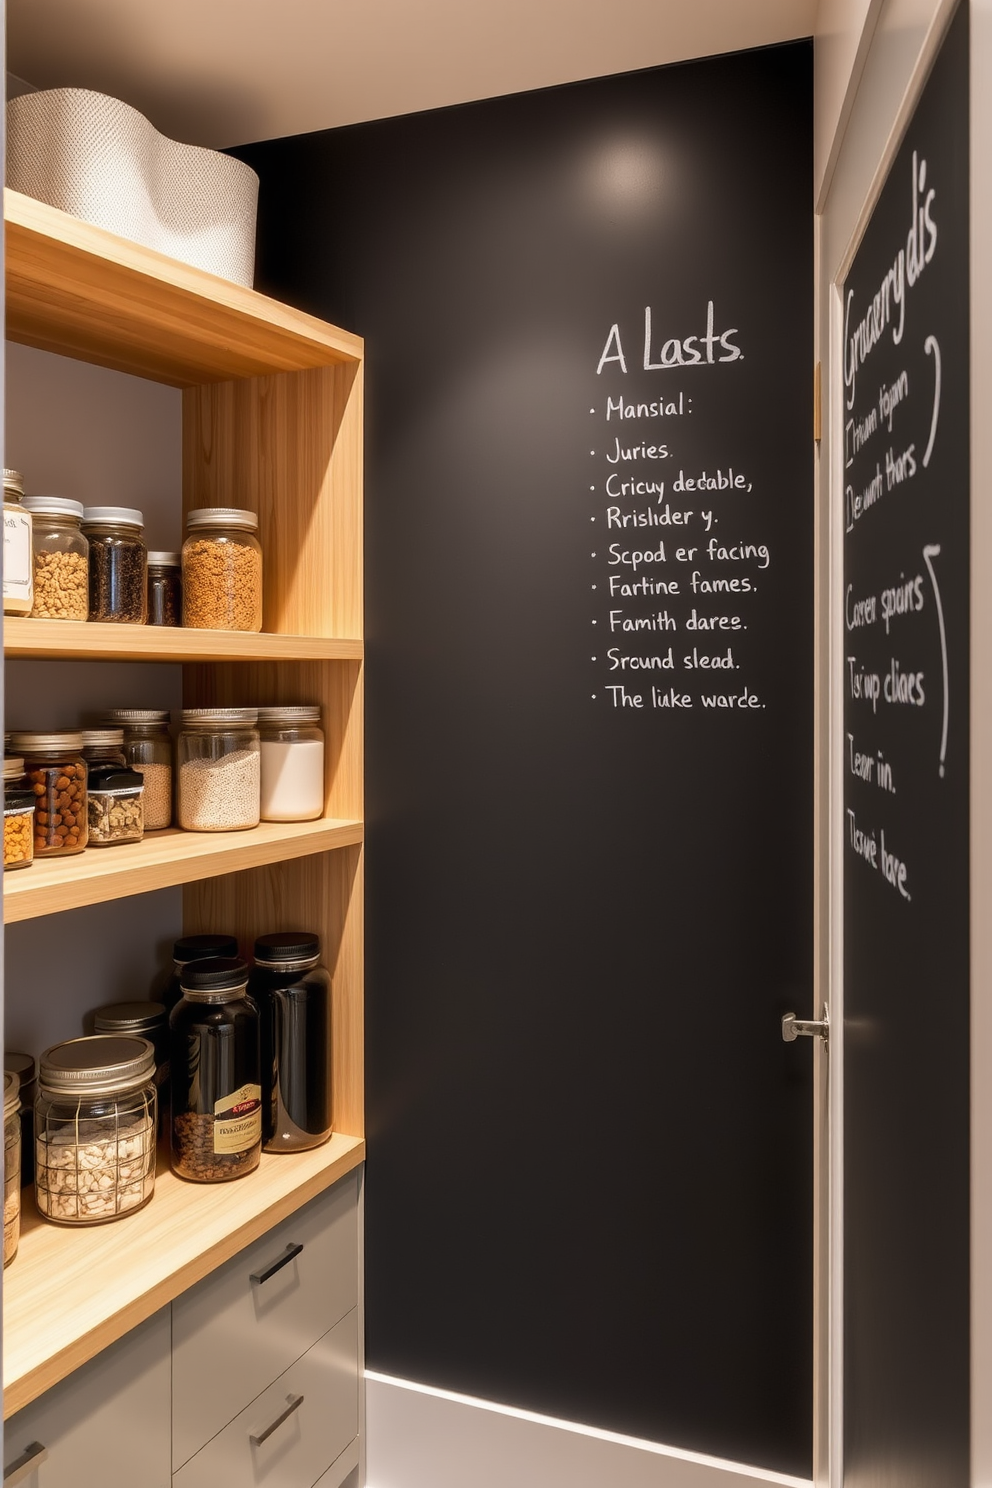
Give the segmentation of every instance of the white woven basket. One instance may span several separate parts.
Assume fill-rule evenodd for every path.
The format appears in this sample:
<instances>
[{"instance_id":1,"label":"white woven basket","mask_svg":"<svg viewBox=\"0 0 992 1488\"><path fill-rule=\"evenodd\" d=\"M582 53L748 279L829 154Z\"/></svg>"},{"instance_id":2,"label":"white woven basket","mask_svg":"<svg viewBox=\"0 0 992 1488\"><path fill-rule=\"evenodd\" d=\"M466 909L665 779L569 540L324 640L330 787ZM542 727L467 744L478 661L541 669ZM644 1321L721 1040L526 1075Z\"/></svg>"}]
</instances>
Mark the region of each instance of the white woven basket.
<instances>
[{"instance_id":1,"label":"white woven basket","mask_svg":"<svg viewBox=\"0 0 992 1488\"><path fill-rule=\"evenodd\" d=\"M249 288L253 282L258 176L242 162L212 150L176 142L161 135L141 113L119 100L88 90L61 88L20 95L7 103L7 185L84 220Z\"/></svg>"}]
</instances>

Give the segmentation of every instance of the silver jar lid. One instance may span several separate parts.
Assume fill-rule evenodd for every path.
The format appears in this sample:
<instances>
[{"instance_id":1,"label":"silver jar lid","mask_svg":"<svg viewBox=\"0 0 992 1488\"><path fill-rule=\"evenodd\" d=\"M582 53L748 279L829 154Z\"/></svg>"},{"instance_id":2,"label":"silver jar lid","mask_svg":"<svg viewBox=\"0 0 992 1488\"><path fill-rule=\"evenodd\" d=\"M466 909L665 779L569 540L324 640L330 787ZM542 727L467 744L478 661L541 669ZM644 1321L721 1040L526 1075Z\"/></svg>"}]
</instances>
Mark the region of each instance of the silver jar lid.
<instances>
[{"instance_id":1,"label":"silver jar lid","mask_svg":"<svg viewBox=\"0 0 992 1488\"><path fill-rule=\"evenodd\" d=\"M16 1051L4 1051L4 1070L17 1076L19 1084L19 1090L22 1094L35 1084L36 1072L36 1062L32 1055Z\"/></svg>"},{"instance_id":2,"label":"silver jar lid","mask_svg":"<svg viewBox=\"0 0 992 1488\"><path fill-rule=\"evenodd\" d=\"M292 723L300 723L307 722L320 723L320 705L295 705L293 706L282 706L260 707L257 711L259 724Z\"/></svg>"},{"instance_id":3,"label":"silver jar lid","mask_svg":"<svg viewBox=\"0 0 992 1488\"><path fill-rule=\"evenodd\" d=\"M3 475L3 484L4 496L11 495L20 500L24 493L24 480L21 473L12 469L4 468Z\"/></svg>"},{"instance_id":4,"label":"silver jar lid","mask_svg":"<svg viewBox=\"0 0 992 1488\"><path fill-rule=\"evenodd\" d=\"M144 523L143 513L137 509L113 506L91 506L84 509L83 520L86 524L115 525L119 524L143 529Z\"/></svg>"},{"instance_id":5,"label":"silver jar lid","mask_svg":"<svg viewBox=\"0 0 992 1488\"><path fill-rule=\"evenodd\" d=\"M140 1034L146 1029L154 1029L167 1021L167 1010L164 1004L152 1001L136 1001L106 1005L96 1010L93 1015L93 1026L96 1033L105 1034Z\"/></svg>"},{"instance_id":6,"label":"silver jar lid","mask_svg":"<svg viewBox=\"0 0 992 1488\"><path fill-rule=\"evenodd\" d=\"M147 561L149 566L166 567L181 567L181 552L155 550L147 552Z\"/></svg>"},{"instance_id":7,"label":"silver jar lid","mask_svg":"<svg viewBox=\"0 0 992 1488\"><path fill-rule=\"evenodd\" d=\"M23 757L9 756L4 759L3 768L3 777L5 781L17 779L21 777L24 773L24 761Z\"/></svg>"},{"instance_id":8,"label":"silver jar lid","mask_svg":"<svg viewBox=\"0 0 992 1488\"><path fill-rule=\"evenodd\" d=\"M187 513L186 523L188 531L203 527L226 527L256 530L258 526L258 518L255 512L243 509L219 507L194 509Z\"/></svg>"},{"instance_id":9,"label":"silver jar lid","mask_svg":"<svg viewBox=\"0 0 992 1488\"><path fill-rule=\"evenodd\" d=\"M119 724L125 727L134 724L167 724L171 717L169 710L135 709L108 709L103 716L108 723Z\"/></svg>"},{"instance_id":10,"label":"silver jar lid","mask_svg":"<svg viewBox=\"0 0 992 1488\"><path fill-rule=\"evenodd\" d=\"M100 728L84 729L81 735L83 747L91 747L123 745L123 727L102 727Z\"/></svg>"},{"instance_id":11,"label":"silver jar lid","mask_svg":"<svg viewBox=\"0 0 992 1488\"><path fill-rule=\"evenodd\" d=\"M4 1116L5 1118L17 1112L20 1104L19 1079L17 1074L7 1070L4 1075Z\"/></svg>"},{"instance_id":12,"label":"silver jar lid","mask_svg":"<svg viewBox=\"0 0 992 1488\"><path fill-rule=\"evenodd\" d=\"M253 727L257 724L258 712L257 708L235 708L201 708L183 709L182 714L182 723L229 725L245 725Z\"/></svg>"},{"instance_id":13,"label":"silver jar lid","mask_svg":"<svg viewBox=\"0 0 992 1488\"><path fill-rule=\"evenodd\" d=\"M22 499L22 504L26 510L34 514L43 515L69 515L81 520L84 512L84 508L81 502L68 498L44 495L24 495Z\"/></svg>"},{"instance_id":14,"label":"silver jar lid","mask_svg":"<svg viewBox=\"0 0 992 1488\"><path fill-rule=\"evenodd\" d=\"M12 737L12 746L20 753L26 755L40 751L48 752L59 751L71 752L82 750L82 733L73 731L63 732L15 732Z\"/></svg>"},{"instance_id":15,"label":"silver jar lid","mask_svg":"<svg viewBox=\"0 0 992 1488\"><path fill-rule=\"evenodd\" d=\"M149 1040L136 1036L112 1036L99 1034L61 1042L45 1050L40 1057L39 1086L54 1093L77 1095L110 1095L136 1088L153 1077L155 1070L155 1049Z\"/></svg>"}]
</instances>

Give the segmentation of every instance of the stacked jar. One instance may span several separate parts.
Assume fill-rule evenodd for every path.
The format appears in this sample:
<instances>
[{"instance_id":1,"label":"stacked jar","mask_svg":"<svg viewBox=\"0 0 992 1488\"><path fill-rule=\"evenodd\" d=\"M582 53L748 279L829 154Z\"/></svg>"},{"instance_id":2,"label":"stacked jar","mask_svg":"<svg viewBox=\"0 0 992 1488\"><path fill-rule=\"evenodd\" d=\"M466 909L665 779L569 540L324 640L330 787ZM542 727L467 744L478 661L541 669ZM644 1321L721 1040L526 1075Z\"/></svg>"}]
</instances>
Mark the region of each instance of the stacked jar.
<instances>
[{"instance_id":1,"label":"stacked jar","mask_svg":"<svg viewBox=\"0 0 992 1488\"><path fill-rule=\"evenodd\" d=\"M81 529L83 504L64 497L28 495L23 497L22 506L32 516L33 574L33 603L31 614L33 618L78 621L87 621L89 609L89 544Z\"/></svg>"},{"instance_id":2,"label":"stacked jar","mask_svg":"<svg viewBox=\"0 0 992 1488\"><path fill-rule=\"evenodd\" d=\"M147 624L157 626L180 626L182 622L181 554L177 552L159 551L150 551L147 556Z\"/></svg>"},{"instance_id":3,"label":"stacked jar","mask_svg":"<svg viewBox=\"0 0 992 1488\"><path fill-rule=\"evenodd\" d=\"M107 722L123 727L123 751L127 764L142 775L144 786L144 828L146 832L160 830L172 825L173 761L172 741L169 731L169 713L163 710L113 709L106 714Z\"/></svg>"},{"instance_id":4,"label":"stacked jar","mask_svg":"<svg viewBox=\"0 0 992 1488\"><path fill-rule=\"evenodd\" d=\"M21 1136L19 1082L16 1073L5 1072L4 1079L4 1199L3 1222L3 1267L9 1265L16 1253L19 1241L21 1198Z\"/></svg>"},{"instance_id":5,"label":"stacked jar","mask_svg":"<svg viewBox=\"0 0 992 1488\"><path fill-rule=\"evenodd\" d=\"M324 737L320 726L320 708L315 706L260 707L258 715L261 746L260 769L261 795L260 812L262 820L285 822L312 820L321 817L324 804Z\"/></svg>"},{"instance_id":6,"label":"stacked jar","mask_svg":"<svg viewBox=\"0 0 992 1488\"><path fill-rule=\"evenodd\" d=\"M22 505L23 491L23 478L18 472L4 468L3 479L4 534L3 553L3 613L24 617L31 613L33 602L32 516Z\"/></svg>"},{"instance_id":7,"label":"stacked jar","mask_svg":"<svg viewBox=\"0 0 992 1488\"><path fill-rule=\"evenodd\" d=\"M260 799L260 745L257 727L257 710L253 708L184 709L177 753L178 776L177 811L180 828L192 831L226 831L252 828L259 823Z\"/></svg>"},{"instance_id":8,"label":"stacked jar","mask_svg":"<svg viewBox=\"0 0 992 1488\"><path fill-rule=\"evenodd\" d=\"M4 871L31 866L34 854L34 815L36 798L31 784L25 775L23 758L11 756L4 759L4 838L3 865Z\"/></svg>"},{"instance_id":9,"label":"stacked jar","mask_svg":"<svg viewBox=\"0 0 992 1488\"><path fill-rule=\"evenodd\" d=\"M238 954L238 943L235 937L222 934L195 934L181 937L173 943L173 971L161 995L166 1006L170 1011L182 997L181 979L185 968L193 962L216 958L236 958Z\"/></svg>"},{"instance_id":10,"label":"stacked jar","mask_svg":"<svg viewBox=\"0 0 992 1488\"><path fill-rule=\"evenodd\" d=\"M32 733L23 732L12 735L12 744L17 754L24 756L25 774L35 799L34 828L34 854L39 857L66 855L83 851L87 843L87 765L82 754L82 734L75 732Z\"/></svg>"},{"instance_id":11,"label":"stacked jar","mask_svg":"<svg viewBox=\"0 0 992 1488\"><path fill-rule=\"evenodd\" d=\"M202 508L189 511L187 518L187 536L182 552L183 623L186 627L258 632L262 629L262 551L257 537L258 519L254 512L232 508Z\"/></svg>"},{"instance_id":12,"label":"stacked jar","mask_svg":"<svg viewBox=\"0 0 992 1488\"><path fill-rule=\"evenodd\" d=\"M88 619L98 622L144 624L147 610L146 583L146 552L143 536L143 514L139 510L113 506L95 506L84 509L82 529L89 542L89 592Z\"/></svg>"}]
</instances>

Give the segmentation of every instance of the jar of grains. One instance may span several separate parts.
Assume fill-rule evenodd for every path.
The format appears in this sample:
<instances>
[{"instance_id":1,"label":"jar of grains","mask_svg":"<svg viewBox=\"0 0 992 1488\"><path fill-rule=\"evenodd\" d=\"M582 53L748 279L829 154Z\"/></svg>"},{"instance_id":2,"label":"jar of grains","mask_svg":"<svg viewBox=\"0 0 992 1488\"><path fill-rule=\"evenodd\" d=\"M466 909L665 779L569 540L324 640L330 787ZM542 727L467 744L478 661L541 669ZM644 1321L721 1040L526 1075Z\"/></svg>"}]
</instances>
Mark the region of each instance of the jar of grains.
<instances>
[{"instance_id":1,"label":"jar of grains","mask_svg":"<svg viewBox=\"0 0 992 1488\"><path fill-rule=\"evenodd\" d=\"M224 831L250 828L258 825L260 809L260 742L256 726L257 710L253 708L184 709L177 753L178 773L177 812L180 828L192 831Z\"/></svg>"},{"instance_id":2,"label":"jar of grains","mask_svg":"<svg viewBox=\"0 0 992 1488\"><path fill-rule=\"evenodd\" d=\"M93 1013L93 1031L97 1034L119 1036L123 1035L138 1036L151 1042L155 1051L158 1122L160 1131L169 1109L169 1043L168 1013L164 1004L153 1001L138 1001L104 1005Z\"/></svg>"},{"instance_id":3,"label":"jar of grains","mask_svg":"<svg viewBox=\"0 0 992 1488\"><path fill-rule=\"evenodd\" d=\"M126 767L112 764L101 764L90 767L88 783L88 846L95 847L140 842L143 835L143 779L139 773Z\"/></svg>"},{"instance_id":4,"label":"jar of grains","mask_svg":"<svg viewBox=\"0 0 992 1488\"><path fill-rule=\"evenodd\" d=\"M29 867L33 860L35 794L24 772L24 759L17 757L6 757L4 761L4 841L3 862L4 870Z\"/></svg>"},{"instance_id":5,"label":"jar of grains","mask_svg":"<svg viewBox=\"0 0 992 1488\"><path fill-rule=\"evenodd\" d=\"M21 1197L21 1136L19 1083L16 1073L4 1072L4 1211L3 1267L9 1265L17 1251L19 1241Z\"/></svg>"},{"instance_id":6,"label":"jar of grains","mask_svg":"<svg viewBox=\"0 0 992 1488\"><path fill-rule=\"evenodd\" d=\"M142 1037L97 1035L69 1040L49 1048L41 1055L35 1109L35 1184L37 1207L45 1218L68 1225L103 1223L139 1209L153 1196L155 1177L156 1096L154 1048Z\"/></svg>"},{"instance_id":7,"label":"jar of grains","mask_svg":"<svg viewBox=\"0 0 992 1488\"><path fill-rule=\"evenodd\" d=\"M89 617L91 621L144 624L146 617L146 550L143 538L143 514L140 510L111 506L95 506L84 509L83 530L90 544L89 563Z\"/></svg>"},{"instance_id":8,"label":"jar of grains","mask_svg":"<svg viewBox=\"0 0 992 1488\"><path fill-rule=\"evenodd\" d=\"M82 754L82 735L74 732L47 733L14 733L12 743L16 751L24 756L26 776L35 799L34 832L34 851L36 856L54 856L81 852L87 844L87 766Z\"/></svg>"},{"instance_id":9,"label":"jar of grains","mask_svg":"<svg viewBox=\"0 0 992 1488\"><path fill-rule=\"evenodd\" d=\"M3 568L3 613L23 616L30 615L33 603L32 516L22 505L23 489L23 478L18 472L4 468L3 477L4 517Z\"/></svg>"},{"instance_id":10,"label":"jar of grains","mask_svg":"<svg viewBox=\"0 0 992 1488\"><path fill-rule=\"evenodd\" d=\"M182 971L182 998L170 1014L170 1063L172 1096L171 1141L172 1167L179 1176L199 1182L225 1181L243 1176L257 1167L260 1158L262 1125L258 1013L246 994L249 972L245 962L236 958L218 958L193 962Z\"/></svg>"},{"instance_id":11,"label":"jar of grains","mask_svg":"<svg viewBox=\"0 0 992 1488\"><path fill-rule=\"evenodd\" d=\"M324 801L324 737L320 725L320 711L318 706L260 707L258 715L261 748L260 763L260 807L262 820L291 822L316 819L322 815Z\"/></svg>"},{"instance_id":12,"label":"jar of grains","mask_svg":"<svg viewBox=\"0 0 992 1488\"><path fill-rule=\"evenodd\" d=\"M182 622L181 554L177 552L149 551L147 562L147 624L159 626L180 626Z\"/></svg>"},{"instance_id":13,"label":"jar of grains","mask_svg":"<svg viewBox=\"0 0 992 1488\"><path fill-rule=\"evenodd\" d=\"M183 625L187 627L259 632L262 627L262 550L256 535L259 520L254 512L233 508L202 508L190 511L187 516L187 537L182 551Z\"/></svg>"},{"instance_id":14,"label":"jar of grains","mask_svg":"<svg viewBox=\"0 0 992 1488\"><path fill-rule=\"evenodd\" d=\"M123 728L118 726L84 729L81 734L83 755L89 767L98 764L113 764L124 766L127 762L123 746Z\"/></svg>"},{"instance_id":15,"label":"jar of grains","mask_svg":"<svg viewBox=\"0 0 992 1488\"><path fill-rule=\"evenodd\" d=\"M130 768L141 773L144 783L144 832L167 829L172 823L173 753L169 724L169 712L164 710L115 709L105 715L107 722L123 727L123 753Z\"/></svg>"},{"instance_id":16,"label":"jar of grains","mask_svg":"<svg viewBox=\"0 0 992 1488\"><path fill-rule=\"evenodd\" d=\"M160 995L170 1011L182 997L181 979L184 970L191 962L215 958L233 958L238 956L238 943L235 937L223 934L195 934L181 937L173 943L173 972Z\"/></svg>"},{"instance_id":17,"label":"jar of grains","mask_svg":"<svg viewBox=\"0 0 992 1488\"><path fill-rule=\"evenodd\" d=\"M31 514L33 521L33 598L32 617L58 620L87 621L89 609L88 566L89 545L80 525L83 514L82 503L66 498L28 495L23 498L22 505Z\"/></svg>"}]
</instances>

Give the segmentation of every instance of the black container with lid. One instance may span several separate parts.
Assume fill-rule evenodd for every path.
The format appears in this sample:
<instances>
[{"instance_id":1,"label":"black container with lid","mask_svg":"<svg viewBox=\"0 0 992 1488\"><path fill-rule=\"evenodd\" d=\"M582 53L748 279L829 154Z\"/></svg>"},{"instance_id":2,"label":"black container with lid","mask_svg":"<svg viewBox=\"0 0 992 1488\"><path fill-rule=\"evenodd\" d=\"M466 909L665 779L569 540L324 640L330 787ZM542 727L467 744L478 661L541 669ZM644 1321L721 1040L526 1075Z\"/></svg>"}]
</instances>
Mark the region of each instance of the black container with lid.
<instances>
[{"instance_id":1,"label":"black container with lid","mask_svg":"<svg viewBox=\"0 0 992 1488\"><path fill-rule=\"evenodd\" d=\"M216 957L238 957L238 941L231 935L210 933L182 936L173 943L173 971L161 995L161 1000L169 1011L176 1005L182 996L181 975L184 967L194 962Z\"/></svg>"},{"instance_id":2,"label":"black container with lid","mask_svg":"<svg viewBox=\"0 0 992 1488\"><path fill-rule=\"evenodd\" d=\"M266 1151L298 1151L318 1146L330 1137L332 1126L332 1082L331 977L320 961L320 939L315 933L282 932L258 937L254 945L255 964L250 983L250 992L259 1009L262 1061L263 1139Z\"/></svg>"},{"instance_id":3,"label":"black container with lid","mask_svg":"<svg viewBox=\"0 0 992 1488\"><path fill-rule=\"evenodd\" d=\"M235 957L215 957L186 964L181 972L182 998L170 1014L171 1148L173 1170L180 1176L198 1182L220 1182L244 1176L259 1165L262 1127L258 1012L247 994L249 971L245 962Z\"/></svg>"}]
</instances>

